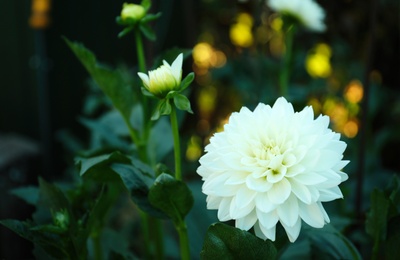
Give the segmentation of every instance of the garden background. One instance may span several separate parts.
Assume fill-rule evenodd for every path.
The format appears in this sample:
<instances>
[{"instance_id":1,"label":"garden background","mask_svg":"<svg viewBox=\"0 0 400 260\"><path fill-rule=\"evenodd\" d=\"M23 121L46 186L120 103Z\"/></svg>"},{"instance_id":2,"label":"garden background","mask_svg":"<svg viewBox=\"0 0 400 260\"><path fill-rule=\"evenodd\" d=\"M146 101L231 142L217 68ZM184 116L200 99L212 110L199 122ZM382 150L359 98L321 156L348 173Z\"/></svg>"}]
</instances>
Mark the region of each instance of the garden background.
<instances>
[{"instance_id":1,"label":"garden background","mask_svg":"<svg viewBox=\"0 0 400 260\"><path fill-rule=\"evenodd\" d=\"M0 153L0 218L28 219L34 209L10 194L8 190L26 185L36 185L39 175L50 181L65 179L73 169L73 159L77 151L88 148L94 141L90 127L82 118L96 119L101 115L108 102L89 78L87 73L62 39L62 35L83 43L94 52L99 60L114 67L121 66L128 69L137 63L133 35L120 39L116 36L122 29L115 22L124 1L16 1L6 0L0 2L1 36ZM399 173L398 148L400 144L400 52L400 3L395 0L353 0L323 1L318 3L325 9L327 30L321 33L298 32L295 37L290 99L299 109L306 104L313 105L315 112L327 114L331 117L333 130L340 132L348 144L345 158L352 161L346 169L350 179L344 189L346 201L343 211L356 221L344 232L363 253L368 244L360 227L370 203L370 194L374 187L385 188L394 173ZM278 19L258 1L227 1L207 0L199 1L172 0L168 1L153 1L152 12L161 11L162 15L153 27L157 34L157 42L145 42L146 55L150 61L164 51L173 47L193 49L193 57L184 62L184 72L195 71L196 79L190 95L194 114L183 119L182 129L184 165L187 173L185 179L195 182L201 179L195 173L203 148L211 134L221 129L231 112L239 110L243 104L253 109L258 102L272 103L279 95L275 73L284 49ZM0 258L31 258L31 244L1 226L0 231ZM34 13L47 8L48 12L39 17Z\"/></svg>"}]
</instances>

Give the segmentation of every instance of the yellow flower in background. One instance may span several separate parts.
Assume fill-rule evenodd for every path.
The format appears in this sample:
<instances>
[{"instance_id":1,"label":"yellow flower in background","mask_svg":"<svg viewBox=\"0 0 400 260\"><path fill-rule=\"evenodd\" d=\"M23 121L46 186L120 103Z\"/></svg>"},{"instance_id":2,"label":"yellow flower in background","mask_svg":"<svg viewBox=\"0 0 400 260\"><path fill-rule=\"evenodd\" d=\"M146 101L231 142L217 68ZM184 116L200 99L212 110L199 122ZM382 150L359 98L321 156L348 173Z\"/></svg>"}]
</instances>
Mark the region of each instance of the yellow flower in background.
<instances>
[{"instance_id":1,"label":"yellow flower in background","mask_svg":"<svg viewBox=\"0 0 400 260\"><path fill-rule=\"evenodd\" d=\"M309 75L315 78L319 77L320 78L326 78L331 75L332 71L332 70L330 62L331 52L331 48L326 44L317 44L313 49L307 56L305 63L306 69Z\"/></svg>"},{"instance_id":2,"label":"yellow flower in background","mask_svg":"<svg viewBox=\"0 0 400 260\"><path fill-rule=\"evenodd\" d=\"M132 4L124 3L123 6L121 13L121 19L124 21L129 18L133 20L137 21L144 17L146 13L146 11L143 6L135 4Z\"/></svg>"},{"instance_id":3,"label":"yellow flower in background","mask_svg":"<svg viewBox=\"0 0 400 260\"><path fill-rule=\"evenodd\" d=\"M142 79L144 87L151 93L159 97L164 98L167 93L173 90L178 90L181 84L182 72L183 55L181 52L178 56L170 66L164 59L163 61L163 65L156 69L148 72L148 75L144 73L139 72L138 75Z\"/></svg>"}]
</instances>

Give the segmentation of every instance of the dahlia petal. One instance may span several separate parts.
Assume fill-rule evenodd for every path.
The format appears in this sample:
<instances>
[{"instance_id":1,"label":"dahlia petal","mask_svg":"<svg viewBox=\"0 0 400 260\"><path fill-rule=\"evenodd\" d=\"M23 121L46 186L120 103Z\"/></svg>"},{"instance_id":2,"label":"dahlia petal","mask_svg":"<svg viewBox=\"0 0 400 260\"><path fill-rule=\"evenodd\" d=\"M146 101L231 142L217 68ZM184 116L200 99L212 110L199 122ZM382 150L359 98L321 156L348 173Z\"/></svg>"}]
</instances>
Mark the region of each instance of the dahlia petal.
<instances>
[{"instance_id":1,"label":"dahlia petal","mask_svg":"<svg viewBox=\"0 0 400 260\"><path fill-rule=\"evenodd\" d=\"M268 213L277 208L275 207L278 207L269 200L267 192L262 192L264 193L258 193L256 197L255 196L255 201L257 209L261 211L261 212Z\"/></svg>"},{"instance_id":2,"label":"dahlia petal","mask_svg":"<svg viewBox=\"0 0 400 260\"><path fill-rule=\"evenodd\" d=\"M257 215L255 211L253 210L251 213L242 218L236 219L235 223L235 227L240 229L248 231L251 227L253 227L257 220Z\"/></svg>"},{"instance_id":3,"label":"dahlia petal","mask_svg":"<svg viewBox=\"0 0 400 260\"><path fill-rule=\"evenodd\" d=\"M314 172L310 172L306 173L302 173L295 176L296 181L305 185L317 185L326 181L327 179L319 174Z\"/></svg>"},{"instance_id":4,"label":"dahlia petal","mask_svg":"<svg viewBox=\"0 0 400 260\"><path fill-rule=\"evenodd\" d=\"M243 207L238 207L236 202L237 198L237 196L232 198L231 203L229 208L229 212L231 219L238 219L246 216L247 215L254 209L255 205L254 201L251 201L250 203Z\"/></svg>"},{"instance_id":5,"label":"dahlia petal","mask_svg":"<svg viewBox=\"0 0 400 260\"><path fill-rule=\"evenodd\" d=\"M149 78L147 74L140 72L138 72L138 76L140 77L144 84L146 88L149 88L150 84L149 82Z\"/></svg>"},{"instance_id":6,"label":"dahlia petal","mask_svg":"<svg viewBox=\"0 0 400 260\"><path fill-rule=\"evenodd\" d=\"M335 170L340 171L351 161L347 160L343 160L339 162L337 162L337 164L331 169Z\"/></svg>"},{"instance_id":7,"label":"dahlia petal","mask_svg":"<svg viewBox=\"0 0 400 260\"><path fill-rule=\"evenodd\" d=\"M281 222L281 223L285 230L290 242L294 242L298 237L301 229L301 220L299 216L293 226L289 226L284 223Z\"/></svg>"},{"instance_id":8,"label":"dahlia petal","mask_svg":"<svg viewBox=\"0 0 400 260\"><path fill-rule=\"evenodd\" d=\"M293 195L291 195L285 202L277 207L277 213L279 217L281 223L284 224L289 227L293 227L296 223L296 222L299 218L299 209L298 202L297 198Z\"/></svg>"},{"instance_id":9,"label":"dahlia petal","mask_svg":"<svg viewBox=\"0 0 400 260\"><path fill-rule=\"evenodd\" d=\"M246 179L246 184L248 188L257 192L265 192L269 190L272 186L272 184L262 177L260 178L255 178L251 175L248 175Z\"/></svg>"},{"instance_id":10,"label":"dahlia petal","mask_svg":"<svg viewBox=\"0 0 400 260\"><path fill-rule=\"evenodd\" d=\"M276 225L270 228L266 228L266 227L260 224L258 225L260 229L260 230L266 238L270 239L271 241L275 241L276 233Z\"/></svg>"},{"instance_id":11,"label":"dahlia petal","mask_svg":"<svg viewBox=\"0 0 400 260\"><path fill-rule=\"evenodd\" d=\"M236 185L245 183L246 181L247 176L249 176L248 173L244 172L234 172L236 173L232 173L228 179L226 180L225 184L230 185Z\"/></svg>"},{"instance_id":12,"label":"dahlia petal","mask_svg":"<svg viewBox=\"0 0 400 260\"><path fill-rule=\"evenodd\" d=\"M218 212L217 216L220 221L227 221L231 219L229 212L230 208L231 200L231 198L223 198L221 201L220 206L219 204Z\"/></svg>"},{"instance_id":13,"label":"dahlia petal","mask_svg":"<svg viewBox=\"0 0 400 260\"><path fill-rule=\"evenodd\" d=\"M295 176L300 173L304 172L305 168L303 165L299 164L294 164L296 165L293 165L287 169L287 171L286 176L291 177Z\"/></svg>"},{"instance_id":14,"label":"dahlia petal","mask_svg":"<svg viewBox=\"0 0 400 260\"><path fill-rule=\"evenodd\" d=\"M268 197L272 203L277 204L282 204L289 196L291 192L291 186L289 182L286 178L284 178L279 182L274 184L268 192Z\"/></svg>"},{"instance_id":15,"label":"dahlia petal","mask_svg":"<svg viewBox=\"0 0 400 260\"><path fill-rule=\"evenodd\" d=\"M317 204L321 211L324 217L324 219L326 223L330 223L330 219L323 206L321 202L317 202Z\"/></svg>"},{"instance_id":16,"label":"dahlia petal","mask_svg":"<svg viewBox=\"0 0 400 260\"><path fill-rule=\"evenodd\" d=\"M339 153L333 151L327 150L320 150L319 153L318 161L314 167L313 169L316 171L326 170L327 169L331 169L336 163L342 159L343 155Z\"/></svg>"},{"instance_id":17,"label":"dahlia petal","mask_svg":"<svg viewBox=\"0 0 400 260\"><path fill-rule=\"evenodd\" d=\"M181 74L183 59L183 55L182 53L177 56L177 57L173 62L171 66L171 69L176 79L181 77L178 76Z\"/></svg>"},{"instance_id":18,"label":"dahlia petal","mask_svg":"<svg viewBox=\"0 0 400 260\"><path fill-rule=\"evenodd\" d=\"M323 202L326 202L341 198L343 198L343 195L341 191L338 186L335 186L329 189L320 189L319 191L320 195L319 200Z\"/></svg>"},{"instance_id":19,"label":"dahlia petal","mask_svg":"<svg viewBox=\"0 0 400 260\"><path fill-rule=\"evenodd\" d=\"M264 235L264 234L261 230L259 222L256 222L254 226L254 231L256 236L264 240L268 239L266 235Z\"/></svg>"},{"instance_id":20,"label":"dahlia petal","mask_svg":"<svg viewBox=\"0 0 400 260\"><path fill-rule=\"evenodd\" d=\"M306 204L310 204L311 202L311 194L308 188L304 184L300 183L295 180L291 178L289 178L292 190L292 191L297 197L299 199Z\"/></svg>"},{"instance_id":21,"label":"dahlia petal","mask_svg":"<svg viewBox=\"0 0 400 260\"><path fill-rule=\"evenodd\" d=\"M303 203L299 203L300 215L301 218L309 225L316 228L321 228L323 227L325 223L323 214L320 209L316 202L315 203L308 205Z\"/></svg>"},{"instance_id":22,"label":"dahlia petal","mask_svg":"<svg viewBox=\"0 0 400 260\"><path fill-rule=\"evenodd\" d=\"M220 204L222 200L222 198L221 197L211 196L207 196L206 200L207 204L207 209L218 209Z\"/></svg>"},{"instance_id":23,"label":"dahlia petal","mask_svg":"<svg viewBox=\"0 0 400 260\"><path fill-rule=\"evenodd\" d=\"M236 206L241 209L242 208L243 208L252 202L257 194L257 192L250 189L244 186L241 186L243 187L239 188L235 196Z\"/></svg>"},{"instance_id":24,"label":"dahlia petal","mask_svg":"<svg viewBox=\"0 0 400 260\"><path fill-rule=\"evenodd\" d=\"M269 229L276 225L279 220L279 218L276 212L277 211L273 211L268 213L263 213L257 210L256 211L256 212L260 225L265 227L265 228Z\"/></svg>"}]
</instances>

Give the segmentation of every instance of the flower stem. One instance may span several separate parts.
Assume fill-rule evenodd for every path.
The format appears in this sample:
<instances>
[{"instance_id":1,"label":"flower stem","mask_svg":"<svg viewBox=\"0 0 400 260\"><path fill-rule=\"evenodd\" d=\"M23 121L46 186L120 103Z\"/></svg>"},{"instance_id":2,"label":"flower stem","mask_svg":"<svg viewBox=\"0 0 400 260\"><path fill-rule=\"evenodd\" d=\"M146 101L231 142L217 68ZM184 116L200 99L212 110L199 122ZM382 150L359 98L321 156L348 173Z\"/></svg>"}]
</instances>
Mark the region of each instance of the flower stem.
<instances>
[{"instance_id":1,"label":"flower stem","mask_svg":"<svg viewBox=\"0 0 400 260\"><path fill-rule=\"evenodd\" d=\"M285 52L282 64L279 81L280 81L280 95L285 97L288 93L288 89L290 74L290 65L292 57L293 40L295 32L295 25L293 24L288 27L288 28L285 35Z\"/></svg>"},{"instance_id":2,"label":"flower stem","mask_svg":"<svg viewBox=\"0 0 400 260\"><path fill-rule=\"evenodd\" d=\"M180 147L179 131L178 124L177 115L175 107L173 103L171 106L172 108L170 116L172 130L174 142L174 147L175 167L175 178L178 180L182 180L181 166Z\"/></svg>"},{"instance_id":3,"label":"flower stem","mask_svg":"<svg viewBox=\"0 0 400 260\"><path fill-rule=\"evenodd\" d=\"M137 52L138 63L139 71L142 72L146 72L146 64L144 52L143 43L141 33L139 28L137 27L135 30L135 36Z\"/></svg>"},{"instance_id":4,"label":"flower stem","mask_svg":"<svg viewBox=\"0 0 400 260\"><path fill-rule=\"evenodd\" d=\"M180 244L180 248L181 258L183 260L189 260L190 258L190 251L189 242L186 224L185 223L183 219L178 225L176 228L178 232Z\"/></svg>"}]
</instances>

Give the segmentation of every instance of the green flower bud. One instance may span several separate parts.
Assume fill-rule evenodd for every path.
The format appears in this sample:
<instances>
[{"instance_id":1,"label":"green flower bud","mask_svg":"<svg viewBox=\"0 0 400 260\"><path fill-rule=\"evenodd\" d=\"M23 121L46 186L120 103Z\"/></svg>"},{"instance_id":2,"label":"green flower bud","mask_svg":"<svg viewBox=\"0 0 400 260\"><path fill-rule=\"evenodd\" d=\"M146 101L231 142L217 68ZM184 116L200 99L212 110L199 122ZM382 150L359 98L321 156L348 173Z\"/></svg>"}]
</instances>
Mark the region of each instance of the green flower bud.
<instances>
[{"instance_id":1,"label":"green flower bud","mask_svg":"<svg viewBox=\"0 0 400 260\"><path fill-rule=\"evenodd\" d=\"M121 19L124 21L129 18L135 21L137 21L144 17L146 13L146 11L143 6L139 5L133 4L124 3L123 6L121 13Z\"/></svg>"},{"instance_id":2,"label":"green flower bud","mask_svg":"<svg viewBox=\"0 0 400 260\"><path fill-rule=\"evenodd\" d=\"M179 90L181 82L182 74L182 70L183 54L179 54L175 61L170 65L164 60L161 66L155 70L149 71L147 76L145 73L138 72L138 76L142 79L144 87L151 93L156 96L160 98L164 98L169 92L175 90Z\"/></svg>"},{"instance_id":3,"label":"green flower bud","mask_svg":"<svg viewBox=\"0 0 400 260\"><path fill-rule=\"evenodd\" d=\"M53 214L53 218L54 224L64 230L65 230L68 228L69 224L69 215L67 211L65 210L60 210L62 211L58 211Z\"/></svg>"}]
</instances>

